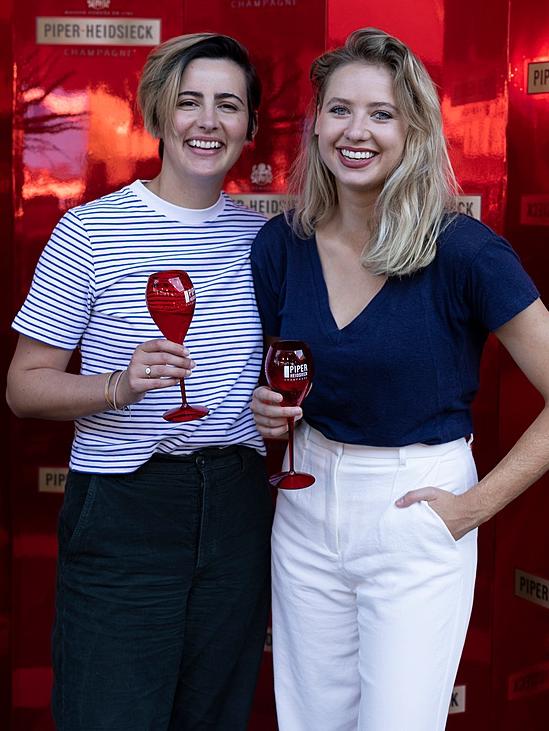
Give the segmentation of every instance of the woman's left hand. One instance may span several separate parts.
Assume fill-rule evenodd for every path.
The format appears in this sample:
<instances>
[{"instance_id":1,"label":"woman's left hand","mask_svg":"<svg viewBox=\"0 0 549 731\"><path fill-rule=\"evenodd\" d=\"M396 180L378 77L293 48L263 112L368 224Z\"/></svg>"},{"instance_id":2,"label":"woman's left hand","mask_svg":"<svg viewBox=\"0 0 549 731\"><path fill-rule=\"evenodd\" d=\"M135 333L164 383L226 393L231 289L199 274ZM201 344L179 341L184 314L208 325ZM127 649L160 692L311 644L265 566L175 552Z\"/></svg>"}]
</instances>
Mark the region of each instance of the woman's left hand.
<instances>
[{"instance_id":1,"label":"woman's left hand","mask_svg":"<svg viewBox=\"0 0 549 731\"><path fill-rule=\"evenodd\" d=\"M427 501L431 507L441 518L456 541L478 525L475 521L468 507L467 492L457 496L450 492L433 487L427 487L407 492L394 503L398 508L405 508L419 501Z\"/></svg>"}]
</instances>

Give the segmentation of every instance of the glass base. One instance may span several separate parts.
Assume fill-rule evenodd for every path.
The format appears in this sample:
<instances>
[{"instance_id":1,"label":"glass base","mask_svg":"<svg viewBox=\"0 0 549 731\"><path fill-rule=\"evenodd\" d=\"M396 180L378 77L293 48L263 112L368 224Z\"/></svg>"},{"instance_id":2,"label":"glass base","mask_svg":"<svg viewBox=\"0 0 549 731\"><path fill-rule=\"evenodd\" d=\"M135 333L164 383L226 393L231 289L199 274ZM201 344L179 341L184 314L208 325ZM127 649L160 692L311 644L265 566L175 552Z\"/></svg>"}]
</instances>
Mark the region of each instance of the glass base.
<instances>
[{"instance_id":1,"label":"glass base","mask_svg":"<svg viewBox=\"0 0 549 731\"><path fill-rule=\"evenodd\" d=\"M205 416L209 413L209 409L202 406L197 406L185 405L187 406L182 406L166 411L163 415L164 419L171 422L185 422L201 418Z\"/></svg>"},{"instance_id":2,"label":"glass base","mask_svg":"<svg viewBox=\"0 0 549 731\"><path fill-rule=\"evenodd\" d=\"M306 473L291 472L287 471L278 473L270 477L269 480L270 484L281 489L302 489L311 486L315 481L314 476Z\"/></svg>"}]
</instances>

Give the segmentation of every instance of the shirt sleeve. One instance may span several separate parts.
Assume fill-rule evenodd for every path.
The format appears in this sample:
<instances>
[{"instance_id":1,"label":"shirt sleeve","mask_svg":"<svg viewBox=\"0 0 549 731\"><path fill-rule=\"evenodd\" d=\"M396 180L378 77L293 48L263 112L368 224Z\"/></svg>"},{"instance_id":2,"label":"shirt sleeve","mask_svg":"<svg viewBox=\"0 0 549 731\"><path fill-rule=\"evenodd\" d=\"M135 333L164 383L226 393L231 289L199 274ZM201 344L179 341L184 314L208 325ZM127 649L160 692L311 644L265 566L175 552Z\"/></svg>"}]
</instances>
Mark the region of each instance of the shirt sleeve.
<instances>
[{"instance_id":1,"label":"shirt sleeve","mask_svg":"<svg viewBox=\"0 0 549 731\"><path fill-rule=\"evenodd\" d=\"M88 323L93 295L94 273L91 248L89 238L80 220L73 211L69 211L59 221L39 259L28 296L12 324L13 328L20 333L50 345L70 350L76 347Z\"/></svg>"},{"instance_id":2,"label":"shirt sleeve","mask_svg":"<svg viewBox=\"0 0 549 731\"><path fill-rule=\"evenodd\" d=\"M285 241L288 234L283 230L288 226L281 216L268 222L258 233L252 246L251 255L251 261L255 292L263 330L265 336L279 336L280 330L282 305L286 288L286 277L287 259Z\"/></svg>"},{"instance_id":3,"label":"shirt sleeve","mask_svg":"<svg viewBox=\"0 0 549 731\"><path fill-rule=\"evenodd\" d=\"M491 235L477 253L472 262L466 286L470 303L475 316L489 331L494 331L530 305L539 297L539 293L531 279L522 266L519 257L506 240L495 235Z\"/></svg>"}]
</instances>

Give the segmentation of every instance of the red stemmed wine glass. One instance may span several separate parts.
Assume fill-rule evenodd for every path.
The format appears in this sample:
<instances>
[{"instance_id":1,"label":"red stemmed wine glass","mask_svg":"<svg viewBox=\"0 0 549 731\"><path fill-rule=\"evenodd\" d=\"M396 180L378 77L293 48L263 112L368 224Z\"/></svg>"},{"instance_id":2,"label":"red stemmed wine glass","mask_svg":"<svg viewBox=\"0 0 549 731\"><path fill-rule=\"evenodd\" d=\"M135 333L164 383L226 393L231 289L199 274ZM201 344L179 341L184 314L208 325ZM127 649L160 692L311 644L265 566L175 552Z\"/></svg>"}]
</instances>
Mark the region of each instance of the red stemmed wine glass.
<instances>
[{"instance_id":1,"label":"red stemmed wine glass","mask_svg":"<svg viewBox=\"0 0 549 731\"><path fill-rule=\"evenodd\" d=\"M283 395L282 406L299 406L309 391L312 382L313 372L313 362L312 355L306 343L296 340L280 340L274 342L270 347L267 354L265 364L265 373L269 387ZM311 474L296 472L294 468L294 417L289 417L288 422L289 436L288 440L289 470L273 475L270 479L271 484L283 489L299 489L307 487L314 483L315 479Z\"/></svg>"},{"instance_id":2,"label":"red stemmed wine glass","mask_svg":"<svg viewBox=\"0 0 549 731\"><path fill-rule=\"evenodd\" d=\"M152 273L148 280L146 292L147 305L152 318L159 329L168 340L182 344L192 320L196 300L194 287L188 274L181 270L170 270ZM180 379L180 384L182 400L181 406L168 410L163 414L163 418L172 422L184 422L200 418L210 413L206 407L189 405L186 398L184 380Z\"/></svg>"}]
</instances>

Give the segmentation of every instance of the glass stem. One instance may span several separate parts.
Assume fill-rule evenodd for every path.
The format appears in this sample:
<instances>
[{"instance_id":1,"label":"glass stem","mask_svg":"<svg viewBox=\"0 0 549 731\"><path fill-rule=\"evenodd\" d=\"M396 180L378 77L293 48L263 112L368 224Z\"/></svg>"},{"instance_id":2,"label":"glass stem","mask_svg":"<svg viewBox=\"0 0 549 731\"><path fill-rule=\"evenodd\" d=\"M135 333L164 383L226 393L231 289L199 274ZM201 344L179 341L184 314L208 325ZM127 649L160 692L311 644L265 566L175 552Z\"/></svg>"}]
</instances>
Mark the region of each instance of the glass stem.
<instances>
[{"instance_id":1,"label":"glass stem","mask_svg":"<svg viewBox=\"0 0 549 731\"><path fill-rule=\"evenodd\" d=\"M188 405L186 397L185 385L184 384L184 379L180 379L180 386L182 401L182 407L187 407Z\"/></svg>"},{"instance_id":2,"label":"glass stem","mask_svg":"<svg viewBox=\"0 0 549 731\"><path fill-rule=\"evenodd\" d=\"M288 425L288 439L289 461L289 470L290 474L295 474L294 465L294 417L290 417L287 419Z\"/></svg>"}]
</instances>

